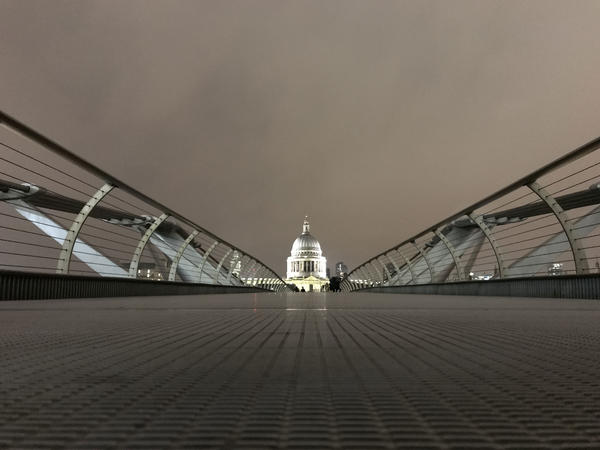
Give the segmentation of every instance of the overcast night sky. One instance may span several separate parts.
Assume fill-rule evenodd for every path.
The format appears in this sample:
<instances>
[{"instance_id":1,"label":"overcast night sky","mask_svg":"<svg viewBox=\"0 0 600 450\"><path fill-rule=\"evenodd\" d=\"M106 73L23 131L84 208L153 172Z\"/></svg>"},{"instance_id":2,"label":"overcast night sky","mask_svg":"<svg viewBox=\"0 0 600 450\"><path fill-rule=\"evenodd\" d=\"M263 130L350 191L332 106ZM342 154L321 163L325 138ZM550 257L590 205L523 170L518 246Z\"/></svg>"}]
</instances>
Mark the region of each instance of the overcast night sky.
<instances>
[{"instance_id":1,"label":"overcast night sky","mask_svg":"<svg viewBox=\"0 0 600 450\"><path fill-rule=\"evenodd\" d=\"M330 267L340 259L352 267L600 134L600 1L332 1L148 1L60 1L0 0L0 108L58 141L86 159L264 261L283 276L292 241L300 232L304 214L310 215L313 234L319 239Z\"/></svg>"}]
</instances>

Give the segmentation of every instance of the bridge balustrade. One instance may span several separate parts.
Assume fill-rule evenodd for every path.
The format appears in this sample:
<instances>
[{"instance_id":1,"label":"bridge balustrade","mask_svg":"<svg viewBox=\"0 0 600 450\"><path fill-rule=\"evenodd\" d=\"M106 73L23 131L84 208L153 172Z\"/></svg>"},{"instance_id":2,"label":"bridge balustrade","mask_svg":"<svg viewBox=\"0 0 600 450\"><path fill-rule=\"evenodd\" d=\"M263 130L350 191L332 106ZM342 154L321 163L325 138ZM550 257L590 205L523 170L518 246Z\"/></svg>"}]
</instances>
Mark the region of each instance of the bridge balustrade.
<instances>
[{"instance_id":1,"label":"bridge balustrade","mask_svg":"<svg viewBox=\"0 0 600 450\"><path fill-rule=\"evenodd\" d=\"M382 291L389 287L449 284L529 279L567 279L571 277L591 277L600 272L600 151L600 137L572 151L564 156L491 195L369 259L352 270L342 283L342 291L369 289ZM413 292L429 292L421 289Z\"/></svg>"},{"instance_id":2,"label":"bridge balustrade","mask_svg":"<svg viewBox=\"0 0 600 450\"><path fill-rule=\"evenodd\" d=\"M9 279L30 274L36 279L45 274L63 280L68 277L114 280L143 280L176 285L203 285L260 290L281 291L288 288L278 275L260 260L183 216L79 157L64 147L0 111L0 278L5 277L3 298L15 296L15 289L7 289ZM158 167L156 173L148 173L157 183L168 183L168 177ZM127 158L127 149L110 149L112 153L120 151ZM202 185L202 174L199 170L198 183ZM194 194L185 192L181 194L193 198Z\"/></svg>"}]
</instances>

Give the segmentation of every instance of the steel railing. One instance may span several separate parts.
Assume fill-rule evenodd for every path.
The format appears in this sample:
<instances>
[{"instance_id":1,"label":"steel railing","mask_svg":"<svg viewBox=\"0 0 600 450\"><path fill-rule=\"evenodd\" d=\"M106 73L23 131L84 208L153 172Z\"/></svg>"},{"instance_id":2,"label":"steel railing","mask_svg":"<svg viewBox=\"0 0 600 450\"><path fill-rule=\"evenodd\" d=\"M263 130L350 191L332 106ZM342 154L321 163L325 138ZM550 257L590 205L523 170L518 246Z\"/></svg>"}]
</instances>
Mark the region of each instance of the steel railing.
<instances>
[{"instance_id":1,"label":"steel railing","mask_svg":"<svg viewBox=\"0 0 600 450\"><path fill-rule=\"evenodd\" d=\"M377 287L415 285L457 282L471 280L491 280L562 275L586 275L600 272L600 152L595 151L600 147L599 137L512 184L375 256L354 268L342 282L342 289L346 291Z\"/></svg>"},{"instance_id":2,"label":"steel railing","mask_svg":"<svg viewBox=\"0 0 600 450\"><path fill-rule=\"evenodd\" d=\"M288 289L284 282L273 270L256 258L181 215L84 160L60 145L6 114L0 111L0 270L98 277L111 277L232 286L250 286L277 291Z\"/></svg>"}]
</instances>

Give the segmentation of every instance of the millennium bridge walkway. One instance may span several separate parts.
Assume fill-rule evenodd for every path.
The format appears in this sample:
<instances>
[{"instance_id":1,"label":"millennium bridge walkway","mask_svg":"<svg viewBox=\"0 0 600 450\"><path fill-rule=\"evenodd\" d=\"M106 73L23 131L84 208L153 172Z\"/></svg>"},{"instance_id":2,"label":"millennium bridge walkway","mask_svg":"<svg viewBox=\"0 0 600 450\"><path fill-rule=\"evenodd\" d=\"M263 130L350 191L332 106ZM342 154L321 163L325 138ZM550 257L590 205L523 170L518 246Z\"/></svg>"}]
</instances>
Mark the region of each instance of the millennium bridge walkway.
<instances>
[{"instance_id":1,"label":"millennium bridge walkway","mask_svg":"<svg viewBox=\"0 0 600 450\"><path fill-rule=\"evenodd\" d=\"M274 271L252 255L76 156L64 147L0 111L0 449L143 449L147 448L276 449L600 449L600 155L598 138L412 237L399 236L400 243L358 265L342 280L342 292L294 293Z\"/></svg>"},{"instance_id":2,"label":"millennium bridge walkway","mask_svg":"<svg viewBox=\"0 0 600 450\"><path fill-rule=\"evenodd\" d=\"M345 449L600 449L600 302L585 300L448 296L358 294L247 294L0 302L0 344L2 359L0 394L0 448L57 448L122 449L144 448Z\"/></svg>"}]
</instances>

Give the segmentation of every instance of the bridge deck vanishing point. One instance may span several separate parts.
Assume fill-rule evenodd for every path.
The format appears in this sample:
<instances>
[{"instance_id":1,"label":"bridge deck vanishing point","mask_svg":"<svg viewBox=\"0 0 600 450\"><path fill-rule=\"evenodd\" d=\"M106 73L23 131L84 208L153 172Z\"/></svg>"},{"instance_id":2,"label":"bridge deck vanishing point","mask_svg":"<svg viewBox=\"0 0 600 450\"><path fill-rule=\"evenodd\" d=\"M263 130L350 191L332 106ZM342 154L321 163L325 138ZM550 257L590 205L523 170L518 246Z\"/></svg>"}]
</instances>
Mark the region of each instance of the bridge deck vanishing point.
<instances>
[{"instance_id":1,"label":"bridge deck vanishing point","mask_svg":"<svg viewBox=\"0 0 600 450\"><path fill-rule=\"evenodd\" d=\"M0 448L80 448L95 449L152 448L338 448L549 449L600 449L600 301L548 299L327 293L323 294L256 294L0 302Z\"/></svg>"}]
</instances>

